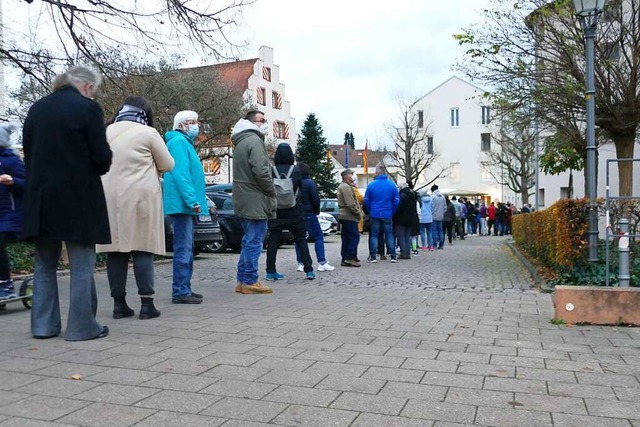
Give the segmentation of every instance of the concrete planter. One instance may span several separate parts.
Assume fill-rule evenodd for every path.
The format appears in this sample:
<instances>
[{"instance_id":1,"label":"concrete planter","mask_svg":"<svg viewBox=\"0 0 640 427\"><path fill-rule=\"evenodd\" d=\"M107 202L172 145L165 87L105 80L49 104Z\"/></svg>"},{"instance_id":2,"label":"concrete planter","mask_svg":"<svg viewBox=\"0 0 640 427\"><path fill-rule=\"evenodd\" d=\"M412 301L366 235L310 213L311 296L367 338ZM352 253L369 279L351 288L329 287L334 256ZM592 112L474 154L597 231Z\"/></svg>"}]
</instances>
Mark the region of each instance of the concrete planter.
<instances>
[{"instance_id":1,"label":"concrete planter","mask_svg":"<svg viewBox=\"0 0 640 427\"><path fill-rule=\"evenodd\" d=\"M555 313L555 319L564 321L569 324L620 325L618 324L640 325L640 288L597 287L583 286L556 286L554 299Z\"/></svg>"}]
</instances>

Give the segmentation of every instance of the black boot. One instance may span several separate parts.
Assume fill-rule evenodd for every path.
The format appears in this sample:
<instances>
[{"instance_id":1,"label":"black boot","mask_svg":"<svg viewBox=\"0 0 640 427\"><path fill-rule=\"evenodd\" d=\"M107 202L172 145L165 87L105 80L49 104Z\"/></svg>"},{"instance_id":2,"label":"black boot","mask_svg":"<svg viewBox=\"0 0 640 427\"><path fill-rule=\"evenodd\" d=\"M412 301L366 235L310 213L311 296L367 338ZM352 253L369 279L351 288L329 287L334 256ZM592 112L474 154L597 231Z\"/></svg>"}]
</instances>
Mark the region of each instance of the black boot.
<instances>
[{"instance_id":1,"label":"black boot","mask_svg":"<svg viewBox=\"0 0 640 427\"><path fill-rule=\"evenodd\" d=\"M128 306L124 296L122 297L114 297L114 301L113 318L115 319L119 319L133 316L136 312Z\"/></svg>"},{"instance_id":2,"label":"black boot","mask_svg":"<svg viewBox=\"0 0 640 427\"><path fill-rule=\"evenodd\" d=\"M161 312L156 309L154 305L153 298L148 297L146 298L141 298L141 303L142 303L140 311L139 318L143 320L155 318L160 316Z\"/></svg>"}]
</instances>

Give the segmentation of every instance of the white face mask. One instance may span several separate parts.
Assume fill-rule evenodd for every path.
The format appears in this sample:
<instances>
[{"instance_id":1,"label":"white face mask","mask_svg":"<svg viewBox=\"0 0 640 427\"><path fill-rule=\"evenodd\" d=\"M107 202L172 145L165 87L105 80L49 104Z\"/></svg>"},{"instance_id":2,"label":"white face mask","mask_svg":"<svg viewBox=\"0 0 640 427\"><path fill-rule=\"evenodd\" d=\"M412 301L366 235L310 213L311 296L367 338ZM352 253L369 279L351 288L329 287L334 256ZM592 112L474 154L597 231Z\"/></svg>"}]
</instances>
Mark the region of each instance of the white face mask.
<instances>
[{"instance_id":1,"label":"white face mask","mask_svg":"<svg viewBox=\"0 0 640 427\"><path fill-rule=\"evenodd\" d=\"M268 123L262 123L259 128L261 133L264 135L268 135L269 133L270 127Z\"/></svg>"}]
</instances>

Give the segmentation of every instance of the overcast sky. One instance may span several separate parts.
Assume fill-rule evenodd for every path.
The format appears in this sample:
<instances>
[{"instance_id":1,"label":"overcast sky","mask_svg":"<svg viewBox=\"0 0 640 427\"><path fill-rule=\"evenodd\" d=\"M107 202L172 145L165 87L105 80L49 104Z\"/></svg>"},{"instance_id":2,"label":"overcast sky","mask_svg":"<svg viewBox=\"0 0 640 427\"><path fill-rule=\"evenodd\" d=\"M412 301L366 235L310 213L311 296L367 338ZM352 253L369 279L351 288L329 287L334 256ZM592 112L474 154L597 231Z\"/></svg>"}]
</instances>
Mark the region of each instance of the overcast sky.
<instances>
[{"instance_id":1,"label":"overcast sky","mask_svg":"<svg viewBox=\"0 0 640 427\"><path fill-rule=\"evenodd\" d=\"M388 140L384 125L391 122L397 109L394 100L397 94L408 101L415 100L454 74L451 67L463 52L451 36L478 20L478 10L489 5L489 0L397 0L390 2L331 0L312 2L297 0L258 0L255 5L247 7L244 13L246 29L242 34L251 42L243 58L256 57L260 45L266 45L274 48L274 63L280 67L280 78L286 89L285 97L291 104L292 115L296 118L298 133L309 111L316 114L330 143L342 143L345 131L353 132L357 148L363 148L367 137L371 148L378 141Z\"/></svg>"}]
</instances>

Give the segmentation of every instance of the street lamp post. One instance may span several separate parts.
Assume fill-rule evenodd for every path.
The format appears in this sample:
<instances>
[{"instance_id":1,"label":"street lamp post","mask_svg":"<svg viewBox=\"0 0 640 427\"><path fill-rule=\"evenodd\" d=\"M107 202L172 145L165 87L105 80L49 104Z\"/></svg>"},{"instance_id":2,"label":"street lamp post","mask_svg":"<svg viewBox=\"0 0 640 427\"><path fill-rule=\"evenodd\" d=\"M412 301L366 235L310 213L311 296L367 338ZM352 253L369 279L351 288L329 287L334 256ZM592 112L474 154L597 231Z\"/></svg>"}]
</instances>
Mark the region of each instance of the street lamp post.
<instances>
[{"instance_id":1,"label":"street lamp post","mask_svg":"<svg viewBox=\"0 0 640 427\"><path fill-rule=\"evenodd\" d=\"M585 97L587 101L587 128L586 132L587 146L586 182L588 202L588 262L598 262L597 250L598 244L598 223L596 198L597 194L596 158L597 150L595 139L595 106L594 47L598 16L603 12L605 0L573 0L575 5L576 13L580 20L583 29L586 48L586 84Z\"/></svg>"}]
</instances>

